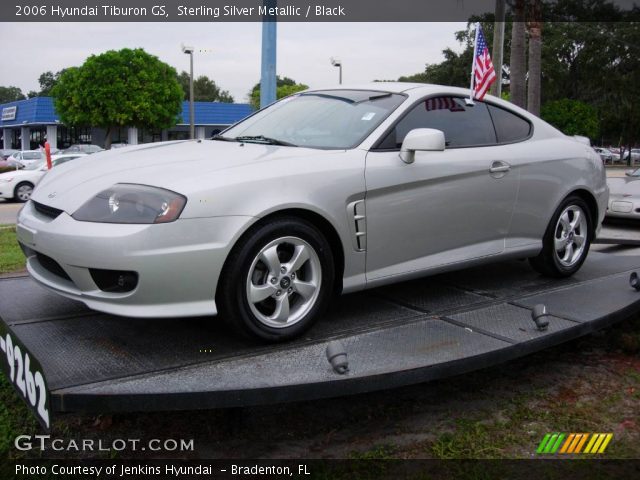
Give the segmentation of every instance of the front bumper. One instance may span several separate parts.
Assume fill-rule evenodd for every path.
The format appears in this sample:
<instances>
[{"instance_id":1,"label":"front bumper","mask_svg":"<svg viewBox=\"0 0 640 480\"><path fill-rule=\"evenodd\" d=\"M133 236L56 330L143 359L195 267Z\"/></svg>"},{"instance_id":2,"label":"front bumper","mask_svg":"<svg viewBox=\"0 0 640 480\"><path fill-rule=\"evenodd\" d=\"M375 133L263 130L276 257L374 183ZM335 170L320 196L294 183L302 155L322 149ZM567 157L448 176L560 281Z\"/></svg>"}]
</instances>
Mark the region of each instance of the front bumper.
<instances>
[{"instance_id":1,"label":"front bumper","mask_svg":"<svg viewBox=\"0 0 640 480\"><path fill-rule=\"evenodd\" d=\"M27 268L32 277L42 285L64 296L83 302L92 309L118 315L137 317L174 317L212 315L217 313L215 298L217 284L225 260L238 235L252 217L237 216L185 219L165 224L143 225L107 224L76 221L64 211L54 219L37 211L32 201L27 203L18 216L17 231L18 239L27 257ZM132 271L138 273L138 282L133 290L121 293L100 290L89 269ZM62 271L51 267L51 262L42 260L47 257L57 263Z\"/></svg>"},{"instance_id":2,"label":"front bumper","mask_svg":"<svg viewBox=\"0 0 640 480\"><path fill-rule=\"evenodd\" d=\"M629 218L640 219L640 200L634 197L625 197L623 198L614 198L609 200L608 207L606 213L606 217L623 218Z\"/></svg>"},{"instance_id":3,"label":"front bumper","mask_svg":"<svg viewBox=\"0 0 640 480\"><path fill-rule=\"evenodd\" d=\"M0 182L0 198L8 199L12 199L14 197L15 183L15 182L11 181L13 182Z\"/></svg>"}]
</instances>

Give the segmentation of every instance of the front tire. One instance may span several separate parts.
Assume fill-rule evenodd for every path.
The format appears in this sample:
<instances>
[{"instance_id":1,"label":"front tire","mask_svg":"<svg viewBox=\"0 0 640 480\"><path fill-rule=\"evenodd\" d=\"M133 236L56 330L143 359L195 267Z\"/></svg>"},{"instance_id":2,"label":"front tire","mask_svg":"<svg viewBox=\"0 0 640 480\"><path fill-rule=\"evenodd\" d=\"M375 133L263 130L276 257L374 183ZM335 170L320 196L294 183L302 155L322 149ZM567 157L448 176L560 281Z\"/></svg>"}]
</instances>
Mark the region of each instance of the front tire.
<instances>
[{"instance_id":1,"label":"front tire","mask_svg":"<svg viewBox=\"0 0 640 480\"><path fill-rule=\"evenodd\" d=\"M217 301L221 314L230 325L246 336L272 342L288 340L301 334L313 324L326 308L333 291L334 277L334 263L330 245L322 234L313 224L297 218L280 218L253 229L241 239L232 251L225 265L219 283Z\"/></svg>"},{"instance_id":2,"label":"front tire","mask_svg":"<svg viewBox=\"0 0 640 480\"><path fill-rule=\"evenodd\" d=\"M30 198L34 188L34 185L28 182L22 182L17 185L14 191L14 200L22 203L27 202Z\"/></svg>"},{"instance_id":3,"label":"front tire","mask_svg":"<svg viewBox=\"0 0 640 480\"><path fill-rule=\"evenodd\" d=\"M554 214L543 237L543 248L538 256L530 259L531 266L541 274L557 278L569 277L578 271L586 259L593 236L593 226L590 211L585 201L579 196L571 195L562 202Z\"/></svg>"}]
</instances>

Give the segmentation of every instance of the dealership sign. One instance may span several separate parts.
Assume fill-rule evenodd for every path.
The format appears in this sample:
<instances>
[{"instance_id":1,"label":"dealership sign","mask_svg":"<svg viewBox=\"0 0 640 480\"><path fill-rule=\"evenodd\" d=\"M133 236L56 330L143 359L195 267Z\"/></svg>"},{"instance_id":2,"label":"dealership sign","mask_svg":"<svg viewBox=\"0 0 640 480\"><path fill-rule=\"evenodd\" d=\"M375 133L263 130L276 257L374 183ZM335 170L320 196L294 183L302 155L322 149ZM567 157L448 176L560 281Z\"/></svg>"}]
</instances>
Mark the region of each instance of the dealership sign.
<instances>
[{"instance_id":1,"label":"dealership sign","mask_svg":"<svg viewBox=\"0 0 640 480\"><path fill-rule=\"evenodd\" d=\"M15 120L17 111L17 106L9 106L11 107L6 107L2 109L2 121L6 121Z\"/></svg>"}]
</instances>

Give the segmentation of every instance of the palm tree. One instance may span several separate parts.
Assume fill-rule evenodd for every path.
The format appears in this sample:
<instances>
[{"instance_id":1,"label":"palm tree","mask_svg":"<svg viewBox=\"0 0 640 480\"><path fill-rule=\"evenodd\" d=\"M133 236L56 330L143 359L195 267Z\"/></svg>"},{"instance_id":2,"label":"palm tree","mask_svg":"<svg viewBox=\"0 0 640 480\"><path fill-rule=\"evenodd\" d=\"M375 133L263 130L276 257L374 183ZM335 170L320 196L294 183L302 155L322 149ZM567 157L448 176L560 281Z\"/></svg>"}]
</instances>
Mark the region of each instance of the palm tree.
<instances>
[{"instance_id":1,"label":"palm tree","mask_svg":"<svg viewBox=\"0 0 640 480\"><path fill-rule=\"evenodd\" d=\"M533 0L531 7L531 18L527 25L529 36L529 67L528 78L527 107L528 111L536 115L540 115L541 91L541 60L542 38L541 4L540 0Z\"/></svg>"},{"instance_id":2,"label":"palm tree","mask_svg":"<svg viewBox=\"0 0 640 480\"><path fill-rule=\"evenodd\" d=\"M526 49L525 26L525 0L515 0L513 4L514 12L514 17L512 31L511 49L509 66L510 70L510 99L512 103L526 109L525 81L526 69Z\"/></svg>"}]
</instances>

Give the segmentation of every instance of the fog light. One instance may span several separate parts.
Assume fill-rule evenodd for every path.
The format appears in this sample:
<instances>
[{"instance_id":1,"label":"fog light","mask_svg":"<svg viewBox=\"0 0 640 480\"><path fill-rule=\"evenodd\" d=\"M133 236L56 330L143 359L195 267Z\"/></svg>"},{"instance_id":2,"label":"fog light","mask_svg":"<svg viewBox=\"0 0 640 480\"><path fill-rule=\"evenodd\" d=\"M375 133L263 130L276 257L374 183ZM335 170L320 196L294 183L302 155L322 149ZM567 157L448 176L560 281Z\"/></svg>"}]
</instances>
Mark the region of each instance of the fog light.
<instances>
[{"instance_id":1,"label":"fog light","mask_svg":"<svg viewBox=\"0 0 640 480\"><path fill-rule=\"evenodd\" d=\"M137 272L129 271L122 271L99 269L90 269L90 273L93 280L102 291L116 293L124 293L132 291L136 288L138 281L138 276Z\"/></svg>"}]
</instances>

